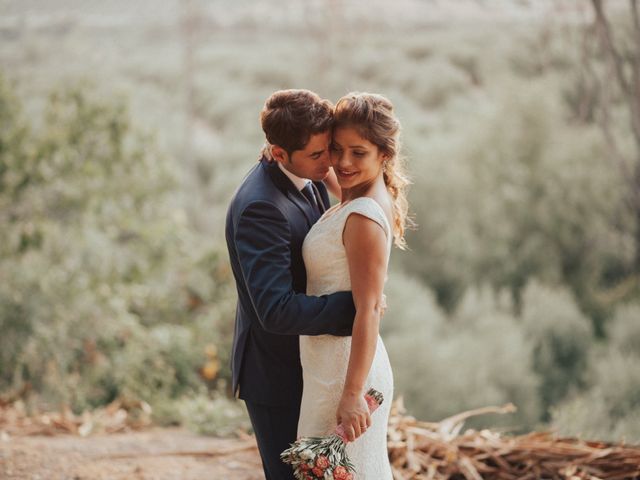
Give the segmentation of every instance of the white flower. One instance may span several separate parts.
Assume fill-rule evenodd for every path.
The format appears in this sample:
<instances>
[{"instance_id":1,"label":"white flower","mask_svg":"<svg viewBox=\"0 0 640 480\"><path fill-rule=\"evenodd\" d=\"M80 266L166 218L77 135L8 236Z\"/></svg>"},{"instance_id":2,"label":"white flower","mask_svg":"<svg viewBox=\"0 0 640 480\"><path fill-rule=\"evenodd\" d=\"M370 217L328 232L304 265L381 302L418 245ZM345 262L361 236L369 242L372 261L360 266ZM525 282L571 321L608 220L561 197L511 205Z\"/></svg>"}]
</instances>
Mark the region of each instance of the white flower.
<instances>
[{"instance_id":1,"label":"white flower","mask_svg":"<svg viewBox=\"0 0 640 480\"><path fill-rule=\"evenodd\" d=\"M313 456L313 452L309 449L304 449L300 454L300 458L307 460L312 459L314 455Z\"/></svg>"},{"instance_id":2,"label":"white flower","mask_svg":"<svg viewBox=\"0 0 640 480\"><path fill-rule=\"evenodd\" d=\"M324 480L334 480L333 473L331 471L327 470L326 469L324 476Z\"/></svg>"}]
</instances>

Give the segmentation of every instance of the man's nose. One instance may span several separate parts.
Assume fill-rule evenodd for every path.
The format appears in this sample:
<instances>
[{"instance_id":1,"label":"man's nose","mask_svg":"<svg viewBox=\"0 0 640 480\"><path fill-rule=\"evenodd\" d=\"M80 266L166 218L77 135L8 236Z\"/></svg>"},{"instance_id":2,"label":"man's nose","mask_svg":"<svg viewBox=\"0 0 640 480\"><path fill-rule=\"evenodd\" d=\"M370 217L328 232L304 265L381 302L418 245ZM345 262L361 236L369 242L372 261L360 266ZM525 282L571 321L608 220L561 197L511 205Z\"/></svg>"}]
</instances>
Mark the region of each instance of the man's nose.
<instances>
[{"instance_id":1,"label":"man's nose","mask_svg":"<svg viewBox=\"0 0 640 480\"><path fill-rule=\"evenodd\" d=\"M322 155L322 163L327 166L331 166L332 160L331 153L329 149L328 149L324 151Z\"/></svg>"}]
</instances>

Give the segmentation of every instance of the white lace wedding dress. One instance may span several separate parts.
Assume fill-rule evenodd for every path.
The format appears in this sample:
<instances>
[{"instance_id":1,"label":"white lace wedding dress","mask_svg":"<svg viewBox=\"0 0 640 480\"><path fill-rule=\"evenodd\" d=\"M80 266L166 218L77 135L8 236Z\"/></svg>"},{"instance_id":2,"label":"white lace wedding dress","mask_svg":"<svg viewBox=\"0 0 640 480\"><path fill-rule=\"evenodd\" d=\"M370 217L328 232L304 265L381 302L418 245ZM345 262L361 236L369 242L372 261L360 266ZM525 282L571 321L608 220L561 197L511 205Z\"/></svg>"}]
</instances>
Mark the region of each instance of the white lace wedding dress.
<instances>
[{"instance_id":1,"label":"white lace wedding dress","mask_svg":"<svg viewBox=\"0 0 640 480\"><path fill-rule=\"evenodd\" d=\"M299 337L304 386L297 436L322 436L332 433L336 426L336 413L346 377L351 345L351 337L340 337L329 335ZM381 225L387 236L387 255L389 255L393 238L391 228L382 207L372 198L361 197L328 210L309 232L304 241L302 250L307 273L307 294L318 296L335 292L352 290L346 254L342 239L342 235L346 220L350 214L357 213L367 217ZM376 351L365 387L365 393L371 386L384 394L384 402L372 415L372 424L362 436L347 445L347 452L356 469L355 478L359 480L393 480L387 452L387 426L393 394L393 377L387 353L382 340L378 335Z\"/></svg>"}]
</instances>

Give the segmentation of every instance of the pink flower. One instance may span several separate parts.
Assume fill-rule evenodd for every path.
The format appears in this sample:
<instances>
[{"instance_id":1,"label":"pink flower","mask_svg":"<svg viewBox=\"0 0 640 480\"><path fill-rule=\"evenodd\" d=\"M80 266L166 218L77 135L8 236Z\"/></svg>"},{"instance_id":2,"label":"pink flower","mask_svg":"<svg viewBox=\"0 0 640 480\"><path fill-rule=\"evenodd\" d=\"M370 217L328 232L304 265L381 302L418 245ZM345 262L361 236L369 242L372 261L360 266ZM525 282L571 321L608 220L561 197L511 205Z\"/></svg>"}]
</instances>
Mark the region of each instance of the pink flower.
<instances>
[{"instance_id":1,"label":"pink flower","mask_svg":"<svg viewBox=\"0 0 640 480\"><path fill-rule=\"evenodd\" d=\"M335 480L347 480L348 478L349 473L345 467L343 466L339 466L334 469L333 474Z\"/></svg>"},{"instance_id":2,"label":"pink flower","mask_svg":"<svg viewBox=\"0 0 640 480\"><path fill-rule=\"evenodd\" d=\"M301 480L322 480L326 477L335 480L353 480L355 474L351 472L353 468L346 452L347 439L342 425L338 425L335 429L333 434L322 437L308 437L298 438L294 444L279 455L282 461L292 466L296 477ZM383 395L371 387L365 396L370 412L373 413L383 400ZM330 454L333 460L329 460Z\"/></svg>"},{"instance_id":3,"label":"pink flower","mask_svg":"<svg viewBox=\"0 0 640 480\"><path fill-rule=\"evenodd\" d=\"M328 468L330 464L328 459L325 455L320 455L316 460L315 465L320 468L324 469Z\"/></svg>"}]
</instances>

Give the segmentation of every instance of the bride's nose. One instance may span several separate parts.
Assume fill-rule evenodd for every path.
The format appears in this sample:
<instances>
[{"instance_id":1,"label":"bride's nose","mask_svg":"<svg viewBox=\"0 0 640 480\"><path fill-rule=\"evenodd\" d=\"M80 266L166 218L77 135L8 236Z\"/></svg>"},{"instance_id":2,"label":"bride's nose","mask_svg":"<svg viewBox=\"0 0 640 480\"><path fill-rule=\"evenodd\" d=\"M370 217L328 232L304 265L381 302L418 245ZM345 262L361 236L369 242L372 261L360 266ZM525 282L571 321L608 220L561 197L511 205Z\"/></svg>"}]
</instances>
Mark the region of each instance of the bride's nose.
<instances>
[{"instance_id":1,"label":"bride's nose","mask_svg":"<svg viewBox=\"0 0 640 480\"><path fill-rule=\"evenodd\" d=\"M331 157L331 161L333 166L342 167L346 166L348 162L348 156L343 153L345 152L339 151L335 151L335 149L332 153Z\"/></svg>"}]
</instances>

